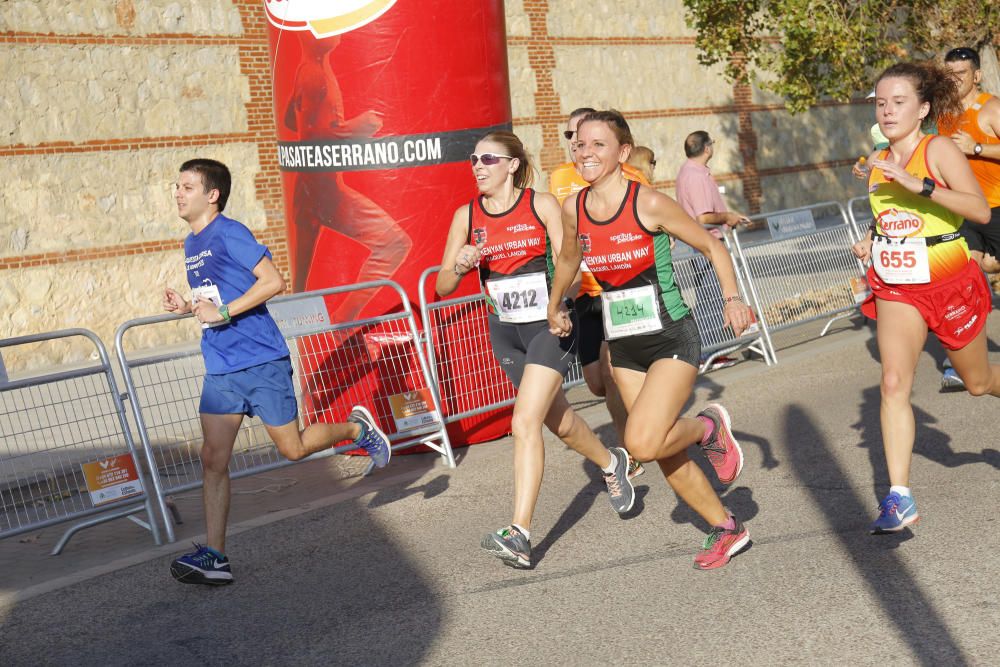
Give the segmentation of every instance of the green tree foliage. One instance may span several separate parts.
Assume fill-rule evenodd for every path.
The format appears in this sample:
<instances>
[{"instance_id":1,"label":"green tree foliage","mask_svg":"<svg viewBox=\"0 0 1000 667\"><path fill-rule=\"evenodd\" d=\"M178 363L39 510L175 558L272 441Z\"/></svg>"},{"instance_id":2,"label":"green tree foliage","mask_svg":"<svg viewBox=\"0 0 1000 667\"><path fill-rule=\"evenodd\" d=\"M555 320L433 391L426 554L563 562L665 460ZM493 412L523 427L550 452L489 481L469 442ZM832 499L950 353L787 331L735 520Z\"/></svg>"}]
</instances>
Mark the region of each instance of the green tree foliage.
<instances>
[{"instance_id":1,"label":"green tree foliage","mask_svg":"<svg viewBox=\"0 0 1000 667\"><path fill-rule=\"evenodd\" d=\"M760 86L783 97L789 110L800 113L823 97L844 101L870 89L875 76L886 67L901 60L924 58L956 46L992 47L994 37L1000 33L1000 0L684 0L688 22L698 33L699 62L706 65L723 64L728 79L745 83L753 77Z\"/></svg>"}]
</instances>

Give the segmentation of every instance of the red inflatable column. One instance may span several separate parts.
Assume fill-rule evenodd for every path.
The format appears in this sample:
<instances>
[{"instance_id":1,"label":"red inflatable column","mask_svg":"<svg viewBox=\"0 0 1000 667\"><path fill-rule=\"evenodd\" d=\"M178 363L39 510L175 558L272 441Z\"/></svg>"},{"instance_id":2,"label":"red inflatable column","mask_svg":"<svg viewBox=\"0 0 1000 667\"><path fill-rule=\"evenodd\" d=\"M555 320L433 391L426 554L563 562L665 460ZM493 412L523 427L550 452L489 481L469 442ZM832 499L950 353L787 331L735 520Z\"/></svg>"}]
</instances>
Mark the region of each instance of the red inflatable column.
<instances>
[{"instance_id":1,"label":"red inflatable column","mask_svg":"<svg viewBox=\"0 0 1000 667\"><path fill-rule=\"evenodd\" d=\"M275 112L291 257L293 287L296 292L379 279L391 279L402 285L415 305L419 273L439 262L454 208L476 195L467 159L478 139L493 129L510 129L511 121L503 0L265 0L272 56ZM384 291L377 294L360 292L330 302L331 320L344 322L384 312L397 298ZM509 429L507 421L492 419L473 436L461 434L467 441L491 438ZM476 288L469 279L465 290Z\"/></svg>"}]
</instances>

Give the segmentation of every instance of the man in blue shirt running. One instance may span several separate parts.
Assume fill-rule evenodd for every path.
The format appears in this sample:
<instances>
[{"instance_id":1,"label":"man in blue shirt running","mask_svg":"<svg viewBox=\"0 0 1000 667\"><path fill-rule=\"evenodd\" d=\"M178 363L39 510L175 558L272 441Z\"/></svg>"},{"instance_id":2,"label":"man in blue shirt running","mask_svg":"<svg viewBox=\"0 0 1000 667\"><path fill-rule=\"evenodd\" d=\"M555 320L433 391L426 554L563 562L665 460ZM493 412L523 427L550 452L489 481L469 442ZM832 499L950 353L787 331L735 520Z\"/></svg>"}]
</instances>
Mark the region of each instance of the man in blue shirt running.
<instances>
[{"instance_id":1,"label":"man in blue shirt running","mask_svg":"<svg viewBox=\"0 0 1000 667\"><path fill-rule=\"evenodd\" d=\"M181 165L175 196L179 215L192 229L184 241L186 272L192 292L192 303L170 287L165 289L163 307L177 315L192 312L203 327L201 347L206 369L199 413L204 436L201 455L207 544L174 560L170 569L174 578L183 583L226 584L234 581L225 552L225 534L230 502L229 462L244 415L259 416L280 453L294 462L349 439L368 452L377 467L385 467L391 454L388 440L366 408L356 405L345 423L314 423L300 433L289 348L265 305L267 300L284 291L286 283L272 262L270 251L241 223L222 215L231 189L231 173L222 162L196 158Z\"/></svg>"}]
</instances>

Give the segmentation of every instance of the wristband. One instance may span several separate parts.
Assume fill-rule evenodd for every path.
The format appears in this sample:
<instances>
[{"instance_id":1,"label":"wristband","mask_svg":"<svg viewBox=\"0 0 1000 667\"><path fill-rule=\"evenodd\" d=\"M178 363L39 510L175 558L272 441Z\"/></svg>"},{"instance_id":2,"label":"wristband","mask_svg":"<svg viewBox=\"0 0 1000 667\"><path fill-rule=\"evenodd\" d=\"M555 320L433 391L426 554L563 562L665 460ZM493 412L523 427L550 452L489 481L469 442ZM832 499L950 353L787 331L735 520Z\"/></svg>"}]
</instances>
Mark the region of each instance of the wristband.
<instances>
[{"instance_id":1,"label":"wristband","mask_svg":"<svg viewBox=\"0 0 1000 667\"><path fill-rule=\"evenodd\" d=\"M933 178L928 177L924 177L923 182L923 186L920 195L926 197L930 198L936 187L936 183Z\"/></svg>"},{"instance_id":2,"label":"wristband","mask_svg":"<svg viewBox=\"0 0 1000 667\"><path fill-rule=\"evenodd\" d=\"M223 318L224 322L229 323L231 322L231 317L229 311L229 304L222 304L218 309L219 314Z\"/></svg>"},{"instance_id":3,"label":"wristband","mask_svg":"<svg viewBox=\"0 0 1000 667\"><path fill-rule=\"evenodd\" d=\"M462 278L465 274L459 271L457 264L452 268L454 272L457 277Z\"/></svg>"},{"instance_id":4,"label":"wristband","mask_svg":"<svg viewBox=\"0 0 1000 667\"><path fill-rule=\"evenodd\" d=\"M724 300L725 305L729 305L731 303L738 302L742 303L742 298L738 295L733 295L735 296L725 297Z\"/></svg>"}]
</instances>

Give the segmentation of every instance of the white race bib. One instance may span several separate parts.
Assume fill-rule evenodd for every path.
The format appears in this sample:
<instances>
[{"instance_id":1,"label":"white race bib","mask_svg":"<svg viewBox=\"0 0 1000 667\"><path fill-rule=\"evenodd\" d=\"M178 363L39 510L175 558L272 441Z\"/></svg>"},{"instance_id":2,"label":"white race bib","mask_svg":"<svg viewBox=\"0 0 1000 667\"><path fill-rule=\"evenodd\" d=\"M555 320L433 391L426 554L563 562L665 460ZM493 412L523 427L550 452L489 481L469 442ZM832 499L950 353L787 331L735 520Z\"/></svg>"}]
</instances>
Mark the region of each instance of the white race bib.
<instances>
[{"instance_id":1,"label":"white race bib","mask_svg":"<svg viewBox=\"0 0 1000 667\"><path fill-rule=\"evenodd\" d=\"M872 242L872 260L875 271L883 281L889 284L924 284L930 282L929 261L926 240L921 237L888 238L877 235Z\"/></svg>"},{"instance_id":2,"label":"white race bib","mask_svg":"<svg viewBox=\"0 0 1000 667\"><path fill-rule=\"evenodd\" d=\"M605 333L608 340L659 331L663 328L656 302L656 292L653 284L640 287L620 290L601 292Z\"/></svg>"},{"instance_id":3,"label":"white race bib","mask_svg":"<svg viewBox=\"0 0 1000 667\"><path fill-rule=\"evenodd\" d=\"M219 290L216 285L203 285L192 289L192 307L199 298L203 300L211 300L217 307L223 304ZM219 326L227 323L223 321L215 323L201 323L202 329Z\"/></svg>"},{"instance_id":4,"label":"white race bib","mask_svg":"<svg viewBox=\"0 0 1000 667\"><path fill-rule=\"evenodd\" d=\"M539 272L493 280L487 280L486 286L501 321L511 323L526 323L547 320L548 290L545 273Z\"/></svg>"}]
</instances>

